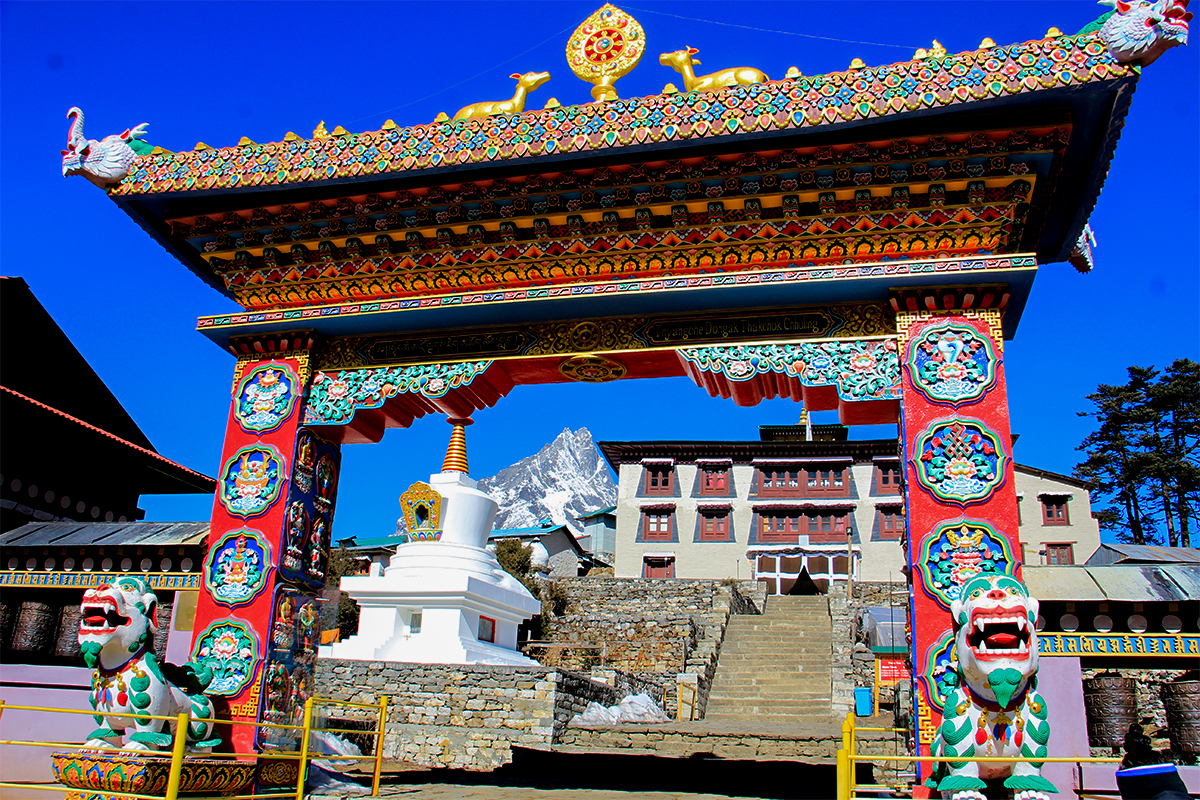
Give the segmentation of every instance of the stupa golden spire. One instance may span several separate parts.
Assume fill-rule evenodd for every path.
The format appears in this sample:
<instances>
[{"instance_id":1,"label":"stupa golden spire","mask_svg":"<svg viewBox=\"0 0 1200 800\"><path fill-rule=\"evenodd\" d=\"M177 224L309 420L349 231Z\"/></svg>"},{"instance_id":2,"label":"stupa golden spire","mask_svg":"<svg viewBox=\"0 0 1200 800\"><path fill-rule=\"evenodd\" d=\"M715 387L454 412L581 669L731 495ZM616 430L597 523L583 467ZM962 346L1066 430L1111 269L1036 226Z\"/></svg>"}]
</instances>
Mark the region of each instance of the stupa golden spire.
<instances>
[{"instance_id":1,"label":"stupa golden spire","mask_svg":"<svg viewBox=\"0 0 1200 800\"><path fill-rule=\"evenodd\" d=\"M469 473L465 439L465 426L472 424L472 419L449 418L448 422L453 425L453 430L442 468L442 472L448 472L457 471L465 474Z\"/></svg>"}]
</instances>

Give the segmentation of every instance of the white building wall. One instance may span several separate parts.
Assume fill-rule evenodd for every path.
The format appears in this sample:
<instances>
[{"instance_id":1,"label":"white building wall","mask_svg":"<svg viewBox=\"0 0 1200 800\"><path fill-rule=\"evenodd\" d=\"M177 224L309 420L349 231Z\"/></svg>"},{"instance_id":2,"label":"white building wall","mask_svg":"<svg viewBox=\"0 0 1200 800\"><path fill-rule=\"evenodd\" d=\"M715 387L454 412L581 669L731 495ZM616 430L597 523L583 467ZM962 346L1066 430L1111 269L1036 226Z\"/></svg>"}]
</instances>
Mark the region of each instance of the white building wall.
<instances>
[{"instance_id":1,"label":"white building wall","mask_svg":"<svg viewBox=\"0 0 1200 800\"><path fill-rule=\"evenodd\" d=\"M747 498L756 472L753 465L733 465L732 470L736 498L693 498L699 468L694 464L675 464L676 496L637 497L637 490L643 474L643 465L636 463L620 466L618 486L615 575L622 577L640 577L645 553L674 553L676 578L749 578L750 568L745 556L753 520L753 501ZM1073 545L1075 562L1080 564L1099 547L1099 527L1091 515L1090 499L1086 490L1065 482L1017 469L1016 482L1022 513L1021 537L1029 564L1045 563L1039 553L1048 543ZM854 544L862 549L856 579L873 582L904 581L902 569L908 559L899 540L882 539L877 527L877 510L880 505L896 506L903 502L902 495L879 495L873 493L875 462L853 463L851 497ZM694 542L698 502L730 502L734 541L730 543ZM675 503L676 542L638 542L642 506ZM1069 526L1043 526L1040 494L1069 495Z\"/></svg>"},{"instance_id":2,"label":"white building wall","mask_svg":"<svg viewBox=\"0 0 1200 800\"><path fill-rule=\"evenodd\" d=\"M1031 565L1047 564L1044 553L1047 544L1072 544L1074 564L1083 564L1100 546L1100 534L1098 522L1093 518L1089 492L1084 488L1049 477L1036 471L1027 471L1019 464L1015 471L1017 492L1021 518L1019 534L1024 550L1024 560ZM1069 525L1045 525L1043 521L1042 495L1070 498L1067 503Z\"/></svg>"}]
</instances>

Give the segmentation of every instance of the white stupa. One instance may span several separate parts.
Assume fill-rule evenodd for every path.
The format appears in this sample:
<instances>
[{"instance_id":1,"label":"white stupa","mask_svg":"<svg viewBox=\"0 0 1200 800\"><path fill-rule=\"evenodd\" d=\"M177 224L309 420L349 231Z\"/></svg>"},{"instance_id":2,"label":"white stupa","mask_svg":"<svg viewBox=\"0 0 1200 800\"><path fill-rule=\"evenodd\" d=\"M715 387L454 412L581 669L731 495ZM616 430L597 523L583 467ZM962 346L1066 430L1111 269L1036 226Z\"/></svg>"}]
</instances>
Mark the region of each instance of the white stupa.
<instances>
[{"instance_id":1,"label":"white stupa","mask_svg":"<svg viewBox=\"0 0 1200 800\"><path fill-rule=\"evenodd\" d=\"M520 582L503 570L486 544L499 504L476 488L477 482L468 476L464 428L471 420L451 419L454 429L441 473L430 476L430 483L414 483L400 498L410 540L399 545L381 574L342 578L340 588L360 605L359 633L342 642L320 648L320 657L398 662L521 665L537 665L515 649L518 624L540 611L540 604Z\"/></svg>"}]
</instances>

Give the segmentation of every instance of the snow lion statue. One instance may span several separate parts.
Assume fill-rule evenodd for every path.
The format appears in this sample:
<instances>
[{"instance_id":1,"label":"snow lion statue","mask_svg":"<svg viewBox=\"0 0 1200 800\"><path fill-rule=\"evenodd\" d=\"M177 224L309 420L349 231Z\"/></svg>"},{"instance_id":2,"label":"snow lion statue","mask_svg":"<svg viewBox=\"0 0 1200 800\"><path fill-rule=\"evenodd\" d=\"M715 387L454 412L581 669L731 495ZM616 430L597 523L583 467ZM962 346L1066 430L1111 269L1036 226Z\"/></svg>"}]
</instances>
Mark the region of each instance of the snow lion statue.
<instances>
[{"instance_id":1,"label":"snow lion statue","mask_svg":"<svg viewBox=\"0 0 1200 800\"><path fill-rule=\"evenodd\" d=\"M934 756L961 757L961 761L941 762L926 784L952 800L984 800L985 779L1004 778L1004 786L1014 791L1014 800L1048 800L1047 794L1058 790L1040 774L1041 763L1032 760L1046 755L1050 730L1046 703L1037 692L1038 647L1035 627L1039 606L1021 581L1007 575L980 575L967 582L951 607L954 628L957 661L932 751ZM1012 764L973 761L979 757L1019 757L1031 760Z\"/></svg>"},{"instance_id":2,"label":"snow lion statue","mask_svg":"<svg viewBox=\"0 0 1200 800\"><path fill-rule=\"evenodd\" d=\"M112 713L172 716L187 710L192 718L187 730L187 746L192 751L210 748L221 741L213 736L214 718L212 702L202 692L211 679L211 673L190 663L181 667L159 662L153 650L153 642L156 629L157 597L142 578L122 577L109 584L102 584L85 592L81 605L81 619L78 639L86 664L94 669L90 701L100 728L90 734L85 745L89 747L121 747L123 732L131 731L124 750L154 750L172 746L171 724L163 720L145 720L122 716L103 716Z\"/></svg>"}]
</instances>

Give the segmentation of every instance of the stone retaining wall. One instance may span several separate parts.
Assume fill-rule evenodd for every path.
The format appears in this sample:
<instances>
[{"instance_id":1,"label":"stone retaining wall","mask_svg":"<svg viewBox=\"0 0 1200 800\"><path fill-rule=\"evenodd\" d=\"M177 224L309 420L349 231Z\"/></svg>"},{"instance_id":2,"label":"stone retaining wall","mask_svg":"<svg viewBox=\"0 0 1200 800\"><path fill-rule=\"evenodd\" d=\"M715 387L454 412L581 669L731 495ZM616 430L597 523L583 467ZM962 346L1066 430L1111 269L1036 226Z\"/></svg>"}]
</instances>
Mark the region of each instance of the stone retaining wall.
<instances>
[{"instance_id":1,"label":"stone retaining wall","mask_svg":"<svg viewBox=\"0 0 1200 800\"><path fill-rule=\"evenodd\" d=\"M547 750L562 735L570 718L594 700L608 706L620 701L618 690L582 675L544 667L509 667L469 665L404 664L323 659L316 663L316 682L322 695L331 699L375 704L383 694L390 700L384 739L384 757L434 767L492 770L511 762L513 746ZM354 716L339 709L339 716Z\"/></svg>"},{"instance_id":2,"label":"stone retaining wall","mask_svg":"<svg viewBox=\"0 0 1200 800\"><path fill-rule=\"evenodd\" d=\"M559 668L582 671L597 668L603 651L605 667L629 673L662 687L661 703L669 716L676 717L678 701L678 674L697 674L697 714L702 716L730 614L760 614L766 599L764 584L748 581L618 578L602 576L559 579L570 597L565 615L543 619L543 637L556 643L603 644L604 649L532 648L529 655Z\"/></svg>"}]
</instances>

